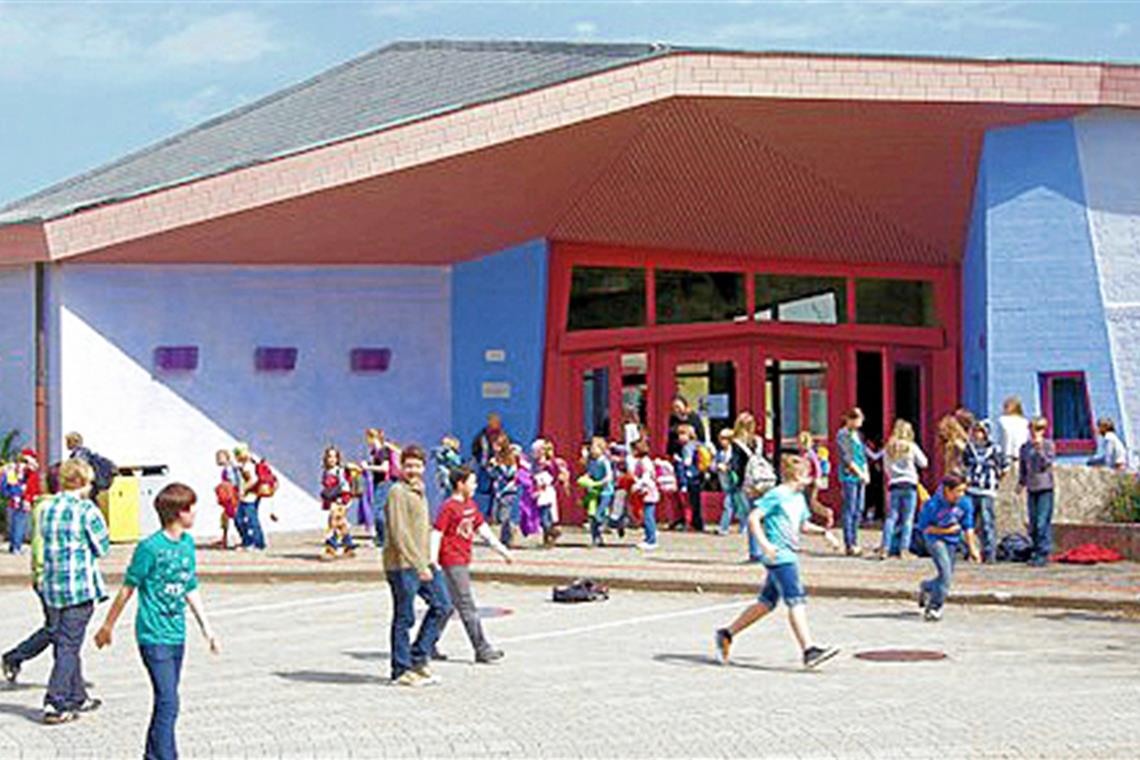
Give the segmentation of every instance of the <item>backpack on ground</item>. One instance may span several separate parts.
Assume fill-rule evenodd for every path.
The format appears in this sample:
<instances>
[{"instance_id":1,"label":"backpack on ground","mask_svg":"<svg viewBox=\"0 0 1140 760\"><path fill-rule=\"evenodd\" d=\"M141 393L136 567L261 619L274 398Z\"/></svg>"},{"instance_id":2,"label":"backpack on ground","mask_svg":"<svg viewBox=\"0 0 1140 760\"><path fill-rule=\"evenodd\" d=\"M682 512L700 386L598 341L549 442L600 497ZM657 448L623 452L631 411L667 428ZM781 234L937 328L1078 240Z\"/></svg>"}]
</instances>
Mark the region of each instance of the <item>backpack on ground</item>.
<instances>
[{"instance_id":1,"label":"backpack on ground","mask_svg":"<svg viewBox=\"0 0 1140 760\"><path fill-rule=\"evenodd\" d=\"M775 486L777 482L775 470L763 454L762 449L758 446L755 451L751 452L747 461L744 478L744 490L753 497L762 495Z\"/></svg>"},{"instance_id":2,"label":"backpack on ground","mask_svg":"<svg viewBox=\"0 0 1140 760\"><path fill-rule=\"evenodd\" d=\"M665 459L654 459L654 474L659 490L663 493L676 493L678 490L678 482L675 470L671 462Z\"/></svg>"},{"instance_id":3,"label":"backpack on ground","mask_svg":"<svg viewBox=\"0 0 1140 760\"><path fill-rule=\"evenodd\" d=\"M255 472L257 480L257 492L260 497L265 498L269 498L275 495L279 486L278 479L275 473L266 460L262 459L257 462L255 468Z\"/></svg>"},{"instance_id":4,"label":"backpack on ground","mask_svg":"<svg viewBox=\"0 0 1140 760\"><path fill-rule=\"evenodd\" d=\"M559 588L555 587L552 591L552 598L555 603L577 603L601 601L609 600L608 587L597 583L591 579L578 579L568 586Z\"/></svg>"},{"instance_id":5,"label":"backpack on ground","mask_svg":"<svg viewBox=\"0 0 1140 760\"><path fill-rule=\"evenodd\" d=\"M1001 539L996 550L996 559L1003 562L1027 562L1031 559L1033 550L1032 542L1025 535L1016 533L1005 536Z\"/></svg>"}]
</instances>

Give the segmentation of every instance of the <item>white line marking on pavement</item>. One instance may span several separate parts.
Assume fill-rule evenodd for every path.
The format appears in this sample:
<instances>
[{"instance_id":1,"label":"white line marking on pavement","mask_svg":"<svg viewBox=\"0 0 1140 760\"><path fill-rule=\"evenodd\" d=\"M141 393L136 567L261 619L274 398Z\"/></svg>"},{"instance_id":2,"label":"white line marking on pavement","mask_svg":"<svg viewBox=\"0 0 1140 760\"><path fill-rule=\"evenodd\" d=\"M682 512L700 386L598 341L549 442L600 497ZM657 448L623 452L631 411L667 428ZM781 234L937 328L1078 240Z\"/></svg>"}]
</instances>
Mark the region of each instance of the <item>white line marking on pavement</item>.
<instances>
[{"instance_id":1,"label":"white line marking on pavement","mask_svg":"<svg viewBox=\"0 0 1140 760\"><path fill-rule=\"evenodd\" d=\"M722 611L741 608L746 603L738 601L683 610L647 615L590 625L496 639L497 642L505 644L518 643L549 639L599 631L657 621L699 615L716 611Z\"/></svg>"},{"instance_id":2,"label":"white line marking on pavement","mask_svg":"<svg viewBox=\"0 0 1140 760\"><path fill-rule=\"evenodd\" d=\"M335 603L365 597L381 597L380 589L367 591L299 599L291 601L259 605L233 605L218 609L208 608L209 616L213 618L246 613L298 608Z\"/></svg>"}]
</instances>

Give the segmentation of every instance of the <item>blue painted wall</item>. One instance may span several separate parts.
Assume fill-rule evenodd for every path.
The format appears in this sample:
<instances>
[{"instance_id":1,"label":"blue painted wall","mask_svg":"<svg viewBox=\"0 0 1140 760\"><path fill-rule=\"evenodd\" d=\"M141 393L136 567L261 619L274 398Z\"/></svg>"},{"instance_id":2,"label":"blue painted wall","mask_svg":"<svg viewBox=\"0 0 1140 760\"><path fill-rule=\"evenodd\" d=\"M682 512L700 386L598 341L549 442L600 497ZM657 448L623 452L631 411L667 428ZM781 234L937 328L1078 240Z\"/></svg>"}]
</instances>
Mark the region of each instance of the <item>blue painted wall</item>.
<instances>
[{"instance_id":1,"label":"blue painted wall","mask_svg":"<svg viewBox=\"0 0 1140 760\"><path fill-rule=\"evenodd\" d=\"M968 408L978 410L989 410L987 350L988 313L987 302L988 279L986 249L986 198L985 165L983 161L978 170L966 252L962 267L963 371L963 400Z\"/></svg>"},{"instance_id":2,"label":"blue painted wall","mask_svg":"<svg viewBox=\"0 0 1140 760\"><path fill-rule=\"evenodd\" d=\"M541 408L548 286L548 247L545 240L536 240L478 260L454 265L452 280L452 416L454 431L466 448L485 422L486 414L500 412L506 429L515 440L526 443L538 436ZM510 399L487 399L482 396L485 382L506 383L510 385ZM505 351L505 362L487 362L487 350Z\"/></svg>"},{"instance_id":3,"label":"blue painted wall","mask_svg":"<svg viewBox=\"0 0 1140 760\"><path fill-rule=\"evenodd\" d=\"M991 131L986 136L981 164L980 200L984 207L975 216L964 276L968 289L987 279L979 273L988 273L988 287L983 290L986 309L985 351L977 352L977 320L968 321L966 357L966 388L979 367L987 385L984 400L989 415L999 415L1002 398L1014 393L1021 397L1028 413L1040 412L1038 373L1046 371L1085 370L1095 415L1120 417L1104 311L1091 238L1082 177L1072 122L1052 121ZM977 293L966 296L966 305L977 307Z\"/></svg>"}]
</instances>

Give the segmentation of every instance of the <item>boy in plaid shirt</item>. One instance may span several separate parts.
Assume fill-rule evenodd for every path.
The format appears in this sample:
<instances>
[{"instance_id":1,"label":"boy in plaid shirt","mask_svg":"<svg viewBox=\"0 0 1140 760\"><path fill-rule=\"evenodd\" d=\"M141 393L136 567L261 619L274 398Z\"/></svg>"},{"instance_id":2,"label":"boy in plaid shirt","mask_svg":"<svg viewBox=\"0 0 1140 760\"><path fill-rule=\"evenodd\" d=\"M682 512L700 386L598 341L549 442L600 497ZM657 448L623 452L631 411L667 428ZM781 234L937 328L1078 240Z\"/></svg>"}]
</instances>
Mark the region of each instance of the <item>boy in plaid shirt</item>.
<instances>
[{"instance_id":1,"label":"boy in plaid shirt","mask_svg":"<svg viewBox=\"0 0 1140 760\"><path fill-rule=\"evenodd\" d=\"M39 514L37 528L43 541L43 574L40 587L46 608L55 659L46 694L43 721L49 725L73 721L82 713L96 710L102 702L87 695L83 678L80 653L95 602L106 599L104 582L96 563L97 558L105 556L110 548L107 526L101 513L89 496L94 474L90 464L74 458L61 465L59 476L62 491L45 504Z\"/></svg>"}]
</instances>

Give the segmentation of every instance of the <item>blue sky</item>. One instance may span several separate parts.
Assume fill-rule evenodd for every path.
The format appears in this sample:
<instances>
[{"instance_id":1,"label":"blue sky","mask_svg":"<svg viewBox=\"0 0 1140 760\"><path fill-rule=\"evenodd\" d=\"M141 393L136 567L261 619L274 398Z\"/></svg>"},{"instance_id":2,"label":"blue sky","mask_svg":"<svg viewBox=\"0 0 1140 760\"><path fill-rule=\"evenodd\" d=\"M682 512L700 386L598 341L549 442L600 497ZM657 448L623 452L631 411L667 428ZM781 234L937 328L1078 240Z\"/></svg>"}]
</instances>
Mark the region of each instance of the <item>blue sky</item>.
<instances>
[{"instance_id":1,"label":"blue sky","mask_svg":"<svg viewBox=\"0 0 1140 760\"><path fill-rule=\"evenodd\" d=\"M1140 61L1140 2L1006 2L925 0L913 2L587 2L335 2L135 2L100 3L0 2L0 205L98 165L392 40L429 38L548 39L591 41L652 41L750 49L946 54L971 56Z\"/></svg>"}]
</instances>

